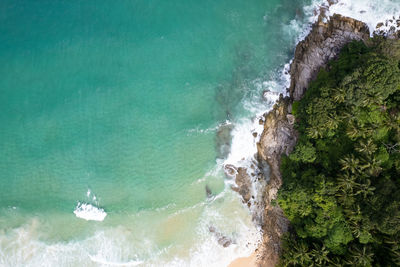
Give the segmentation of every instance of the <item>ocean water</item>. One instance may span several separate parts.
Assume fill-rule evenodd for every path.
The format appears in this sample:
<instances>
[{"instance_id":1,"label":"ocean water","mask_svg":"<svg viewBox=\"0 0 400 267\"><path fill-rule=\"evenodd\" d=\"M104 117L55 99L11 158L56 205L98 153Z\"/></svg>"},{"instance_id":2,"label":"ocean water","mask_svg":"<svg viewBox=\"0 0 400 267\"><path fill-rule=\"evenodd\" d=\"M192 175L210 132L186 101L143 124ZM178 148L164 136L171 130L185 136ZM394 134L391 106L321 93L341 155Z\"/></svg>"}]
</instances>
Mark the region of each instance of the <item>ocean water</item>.
<instances>
[{"instance_id":1,"label":"ocean water","mask_svg":"<svg viewBox=\"0 0 400 267\"><path fill-rule=\"evenodd\" d=\"M261 132L257 117L270 108L276 96L262 97L265 90L284 93L288 78L285 72L297 41L305 34L323 1L299 0L236 0L200 1L122 0L114 1L96 0L57 1L2 0L0 6L0 266L224 266L237 257L250 255L260 238L259 228L251 219L250 211L230 188L232 181L223 175L223 164L247 165L255 153L255 139L251 132ZM386 16L399 1L386 1L386 5L380 9ZM227 236L233 243L226 248L218 243L219 236ZM217 134L223 125L231 125L232 133ZM351 10L344 4L337 3L337 10ZM205 186L211 189L212 197L207 197Z\"/></svg>"}]
</instances>

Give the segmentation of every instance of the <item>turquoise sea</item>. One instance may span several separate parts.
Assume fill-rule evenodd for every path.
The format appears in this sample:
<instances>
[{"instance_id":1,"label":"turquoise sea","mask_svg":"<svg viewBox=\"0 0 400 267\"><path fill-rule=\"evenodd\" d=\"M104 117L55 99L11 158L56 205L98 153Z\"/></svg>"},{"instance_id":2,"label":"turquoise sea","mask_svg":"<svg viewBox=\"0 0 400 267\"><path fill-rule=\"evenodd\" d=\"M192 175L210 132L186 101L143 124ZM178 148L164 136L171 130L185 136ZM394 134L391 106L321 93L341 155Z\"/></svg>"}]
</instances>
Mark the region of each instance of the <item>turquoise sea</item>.
<instances>
[{"instance_id":1,"label":"turquoise sea","mask_svg":"<svg viewBox=\"0 0 400 267\"><path fill-rule=\"evenodd\" d=\"M1 0L0 8L0 266L223 266L240 256L247 256L252 252L260 235L248 209L232 189L221 168L225 160L246 157L248 152L241 142L253 138L247 124L254 114L267 110L272 104L263 97L264 89L283 93L285 81L282 71L293 55L295 43L307 27L312 11L309 0L115 0ZM218 244L218 237L209 231L210 225L235 242L226 248ZM228 122L233 127L232 138L217 137L218 127ZM205 185L211 189L213 197L207 198Z\"/></svg>"}]
</instances>

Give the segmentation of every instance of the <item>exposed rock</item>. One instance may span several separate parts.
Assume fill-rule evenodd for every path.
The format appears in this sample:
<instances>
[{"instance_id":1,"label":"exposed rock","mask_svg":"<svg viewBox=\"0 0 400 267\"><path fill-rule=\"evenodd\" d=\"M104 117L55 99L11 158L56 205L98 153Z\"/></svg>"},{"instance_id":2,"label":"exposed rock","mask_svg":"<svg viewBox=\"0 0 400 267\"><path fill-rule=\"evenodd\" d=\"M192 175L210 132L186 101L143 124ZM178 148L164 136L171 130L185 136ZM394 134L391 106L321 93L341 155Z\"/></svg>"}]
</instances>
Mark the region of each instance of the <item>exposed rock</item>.
<instances>
[{"instance_id":1,"label":"exposed rock","mask_svg":"<svg viewBox=\"0 0 400 267\"><path fill-rule=\"evenodd\" d=\"M289 221L284 217L283 212L279 206L273 205L273 201L277 198L277 194L278 190L282 184L282 178L280 172L280 161L282 153L288 155L295 146L297 139L297 134L293 127L293 123L288 120L288 116L287 109L290 99L286 97L280 99L278 103L274 106L273 110L265 116L264 130L258 145L258 156L260 161L267 162L270 168L269 180L265 189L264 201L265 203L263 229L263 244L260 248L260 263L264 266L273 266L278 262L280 253L280 242L282 235L288 230Z\"/></svg>"},{"instance_id":2,"label":"exposed rock","mask_svg":"<svg viewBox=\"0 0 400 267\"><path fill-rule=\"evenodd\" d=\"M236 177L236 175L238 172L237 168L234 165L230 164L226 164L224 167L225 174L228 178L232 178Z\"/></svg>"},{"instance_id":3,"label":"exposed rock","mask_svg":"<svg viewBox=\"0 0 400 267\"><path fill-rule=\"evenodd\" d=\"M235 180L237 187L233 187L232 189L237 192L242 196L244 204L245 203L249 203L251 196L252 181L251 178L247 172L247 169L243 167L238 167L237 172Z\"/></svg>"},{"instance_id":4,"label":"exposed rock","mask_svg":"<svg viewBox=\"0 0 400 267\"><path fill-rule=\"evenodd\" d=\"M294 100L299 100L303 95L310 82L315 79L320 68L325 67L328 61L336 57L345 44L353 40L367 40L370 35L368 26L362 22L351 18L345 17L335 14L325 23L321 20L314 24L310 33L306 38L297 45L294 58L290 68L291 84L289 89L290 97Z\"/></svg>"}]
</instances>

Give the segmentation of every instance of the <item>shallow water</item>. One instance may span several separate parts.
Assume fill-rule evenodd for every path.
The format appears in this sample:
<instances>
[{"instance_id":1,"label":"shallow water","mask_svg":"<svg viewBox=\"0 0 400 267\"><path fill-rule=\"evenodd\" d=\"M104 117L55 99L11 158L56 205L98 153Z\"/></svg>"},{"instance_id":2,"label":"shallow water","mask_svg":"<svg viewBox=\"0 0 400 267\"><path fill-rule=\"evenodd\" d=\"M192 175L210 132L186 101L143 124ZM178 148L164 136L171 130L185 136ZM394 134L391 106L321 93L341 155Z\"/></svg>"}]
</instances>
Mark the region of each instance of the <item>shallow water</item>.
<instances>
[{"instance_id":1,"label":"shallow water","mask_svg":"<svg viewBox=\"0 0 400 267\"><path fill-rule=\"evenodd\" d=\"M271 106L273 99L263 99L263 90L283 92L288 78L281 72L292 56L295 44L308 27L316 2L303 0L195 1L128 0L124 1L7 1L0 2L0 125L0 265L11 266L136 266L224 266L236 257L249 255L255 247L260 236L248 210L229 186L230 182L220 169L223 163L247 164L255 151L252 131L257 131L255 114L260 114ZM218 126L228 121L234 126L232 144L229 135L222 139L217 137ZM210 225L233 242L227 249L218 244L218 237L209 231ZM205 185L211 189L213 197L207 199ZM231 150L219 146L228 143Z\"/></svg>"}]
</instances>

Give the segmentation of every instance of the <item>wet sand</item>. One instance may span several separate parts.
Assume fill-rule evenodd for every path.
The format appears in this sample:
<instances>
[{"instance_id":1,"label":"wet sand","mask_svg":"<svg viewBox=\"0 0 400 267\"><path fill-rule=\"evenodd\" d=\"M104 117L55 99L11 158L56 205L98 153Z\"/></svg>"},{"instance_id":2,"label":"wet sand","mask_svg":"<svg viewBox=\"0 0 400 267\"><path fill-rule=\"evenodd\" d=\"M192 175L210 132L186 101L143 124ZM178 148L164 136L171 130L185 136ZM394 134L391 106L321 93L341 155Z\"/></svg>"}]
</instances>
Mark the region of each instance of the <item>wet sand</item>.
<instances>
[{"instance_id":1,"label":"wet sand","mask_svg":"<svg viewBox=\"0 0 400 267\"><path fill-rule=\"evenodd\" d=\"M239 258L235 260L227 266L230 267L256 267L256 254L254 251L249 257L245 257Z\"/></svg>"}]
</instances>

